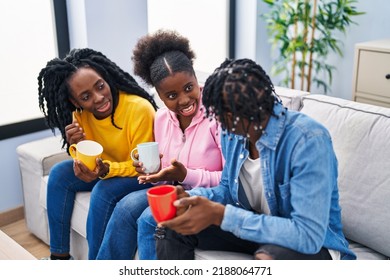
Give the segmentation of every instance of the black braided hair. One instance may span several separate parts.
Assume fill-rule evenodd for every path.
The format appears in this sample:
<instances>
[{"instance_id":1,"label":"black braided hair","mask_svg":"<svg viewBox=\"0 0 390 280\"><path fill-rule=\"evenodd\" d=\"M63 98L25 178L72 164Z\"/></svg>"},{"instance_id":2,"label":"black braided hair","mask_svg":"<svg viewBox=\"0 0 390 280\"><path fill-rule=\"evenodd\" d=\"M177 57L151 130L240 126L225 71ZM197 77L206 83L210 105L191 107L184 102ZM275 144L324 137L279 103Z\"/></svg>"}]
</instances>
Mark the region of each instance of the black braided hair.
<instances>
[{"instance_id":1,"label":"black braided hair","mask_svg":"<svg viewBox=\"0 0 390 280\"><path fill-rule=\"evenodd\" d=\"M206 108L205 113L207 118L217 118L223 129L227 129L228 121L225 113L230 112L233 116L233 121L242 118L249 120L249 125L252 123L259 125L260 130L260 125L267 116L273 115L273 109L275 102L281 102L275 92L274 86L269 77L260 65L249 59L240 59L234 60L230 59L226 59L207 79L204 86L202 98L203 103ZM233 125L238 124L235 121ZM245 131L248 132L248 126Z\"/></svg>"},{"instance_id":2,"label":"black braided hair","mask_svg":"<svg viewBox=\"0 0 390 280\"><path fill-rule=\"evenodd\" d=\"M189 40L175 31L166 30L160 29L153 34L149 34L141 38L140 38L133 51L132 61L134 62L134 73L142 78L147 85L156 86L165 78L177 72L187 72L193 74L195 77L195 72L193 68L193 61L195 58L195 54L190 47Z\"/></svg>"},{"instance_id":3,"label":"black braided hair","mask_svg":"<svg viewBox=\"0 0 390 280\"><path fill-rule=\"evenodd\" d=\"M152 96L141 87L139 85L131 75L123 70L115 63L100 52L87 48L81 49L72 49L64 59L55 58L47 62L46 66L40 72L38 78L38 84L39 106L44 115L47 126L54 132L56 127L60 130L63 140L63 147L67 146L67 151L70 145L66 141L65 126L72 122L72 112L77 108L70 102L71 92L68 82L70 78L79 68L86 67L90 67L100 74L110 87L114 104L111 116L111 121L114 126L120 129L115 123L114 118L115 109L117 105L119 97L119 90L145 98L151 103L155 110L157 110L157 106Z\"/></svg>"}]
</instances>

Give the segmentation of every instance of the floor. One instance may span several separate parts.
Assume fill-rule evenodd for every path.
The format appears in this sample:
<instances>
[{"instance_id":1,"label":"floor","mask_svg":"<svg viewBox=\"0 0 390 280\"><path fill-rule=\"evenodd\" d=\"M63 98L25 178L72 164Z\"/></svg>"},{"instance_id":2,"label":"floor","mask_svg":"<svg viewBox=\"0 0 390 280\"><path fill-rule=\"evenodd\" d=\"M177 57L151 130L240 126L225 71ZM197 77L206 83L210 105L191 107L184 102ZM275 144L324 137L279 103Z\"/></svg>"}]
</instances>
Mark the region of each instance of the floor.
<instances>
[{"instance_id":1,"label":"floor","mask_svg":"<svg viewBox=\"0 0 390 280\"><path fill-rule=\"evenodd\" d=\"M40 259L49 256L50 252L49 250L49 246L36 237L27 230L26 224L24 219L22 219L10 224L1 227L0 229L23 247L38 259Z\"/></svg>"}]
</instances>

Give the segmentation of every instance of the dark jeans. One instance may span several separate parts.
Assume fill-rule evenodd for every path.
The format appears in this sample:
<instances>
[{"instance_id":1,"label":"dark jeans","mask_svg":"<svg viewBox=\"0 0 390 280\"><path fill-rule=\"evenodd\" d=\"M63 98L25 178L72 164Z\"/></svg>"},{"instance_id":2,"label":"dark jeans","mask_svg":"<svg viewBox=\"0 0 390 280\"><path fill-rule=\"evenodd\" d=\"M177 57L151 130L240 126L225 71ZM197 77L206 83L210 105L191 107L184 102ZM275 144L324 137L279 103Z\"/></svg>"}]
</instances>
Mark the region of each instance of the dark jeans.
<instances>
[{"instance_id":1,"label":"dark jeans","mask_svg":"<svg viewBox=\"0 0 390 280\"><path fill-rule=\"evenodd\" d=\"M157 257L161 260L190 260L194 259L194 254L195 248L206 250L231 251L255 255L256 253L263 252L269 255L274 259L279 260L330 260L331 256L326 248L322 248L318 254L303 254L293 250L275 245L271 244L260 244L253 242L240 239L231 233L221 230L220 227L211 226L195 235L181 235L170 229L166 229L165 236L164 238L156 240Z\"/></svg>"}]
</instances>

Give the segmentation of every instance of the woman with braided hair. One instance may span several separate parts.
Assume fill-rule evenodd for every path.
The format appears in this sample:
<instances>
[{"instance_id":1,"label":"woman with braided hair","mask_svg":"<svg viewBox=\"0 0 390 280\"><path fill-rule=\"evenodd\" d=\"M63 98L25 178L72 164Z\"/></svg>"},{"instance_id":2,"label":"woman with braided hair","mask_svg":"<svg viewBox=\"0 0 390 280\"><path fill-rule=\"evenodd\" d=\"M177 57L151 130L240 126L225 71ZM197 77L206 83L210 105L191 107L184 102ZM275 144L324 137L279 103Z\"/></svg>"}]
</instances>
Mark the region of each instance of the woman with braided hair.
<instances>
[{"instance_id":1,"label":"woman with braided hair","mask_svg":"<svg viewBox=\"0 0 390 280\"><path fill-rule=\"evenodd\" d=\"M224 61L207 80L203 92L203 102L208 117L217 119L221 124L223 131L221 141L223 154L226 160L220 185L209 189L199 188L188 191L173 203L182 214L168 221L163 222L159 225L167 228L165 238L156 240L157 255L159 259L194 259L194 248L210 250L232 251L251 254L256 259L356 259L355 255L348 247L342 228L337 181L337 161L328 131L320 124L302 113L290 111L283 107L275 93L273 84L263 69L256 63L248 59Z\"/></svg>"},{"instance_id":2,"label":"woman with braided hair","mask_svg":"<svg viewBox=\"0 0 390 280\"><path fill-rule=\"evenodd\" d=\"M146 35L139 40L133 52L134 70L135 74L140 76L147 84L154 87L165 106L157 111L154 126L155 139L159 144L161 159L161 168L156 174L145 174L142 163L134 163L137 171L141 174L138 178L141 183L167 184L182 185L177 189L209 188L218 184L220 180L224 161L222 155L217 123L204 118L204 110L201 100L201 90L196 77L193 66L194 53L191 49L188 39L174 31L164 30L159 30L152 34ZM117 204L111 217L97 258L102 259L134 259L138 244L139 259L155 258L155 242L153 237L155 232L156 224L149 210L145 189L127 195ZM141 214L145 217L147 224L141 224L137 221ZM157 234L161 233L162 229L157 229Z\"/></svg>"},{"instance_id":3,"label":"woman with braided hair","mask_svg":"<svg viewBox=\"0 0 390 280\"><path fill-rule=\"evenodd\" d=\"M51 169L48 180L47 201L48 218L50 233L50 247L51 255L48 259L71 259L70 253L70 224L76 192L92 191L87 222L87 237L89 248L89 258L94 259L103 237L107 222L117 202L128 193L149 187L151 184L139 184L136 171L130 157L130 152L137 144L153 140L153 124L155 112L157 107L153 97L140 87L131 75L126 72L100 52L90 49L73 49L64 59L55 58L49 61L41 71L38 77L39 104L48 125L52 130L59 129L63 139L63 145L68 151L69 146L83 140L94 140L103 146L102 156L97 161L97 166L92 172L82 163L78 160L68 160L58 163Z\"/></svg>"}]
</instances>

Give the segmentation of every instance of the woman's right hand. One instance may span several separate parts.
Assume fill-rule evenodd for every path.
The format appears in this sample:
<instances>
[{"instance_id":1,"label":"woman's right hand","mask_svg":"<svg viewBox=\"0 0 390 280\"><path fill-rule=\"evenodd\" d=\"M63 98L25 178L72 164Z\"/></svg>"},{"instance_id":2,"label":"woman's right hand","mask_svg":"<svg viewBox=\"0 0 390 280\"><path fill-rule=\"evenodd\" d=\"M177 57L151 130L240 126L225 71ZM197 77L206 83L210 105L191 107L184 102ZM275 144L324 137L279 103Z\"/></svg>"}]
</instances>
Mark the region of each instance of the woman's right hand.
<instances>
[{"instance_id":1,"label":"woman's right hand","mask_svg":"<svg viewBox=\"0 0 390 280\"><path fill-rule=\"evenodd\" d=\"M136 153L133 155L136 160L137 158L137 161L133 161L133 167L135 167L136 172L142 177L148 175L150 175L147 173L145 173L145 168L143 166L143 162L139 161L138 162L139 156L139 155L140 154ZM150 174L154 174L158 173L161 169L161 159L163 156L163 154L159 154L160 158L160 170L155 173L150 173ZM145 182L140 182L143 183Z\"/></svg>"},{"instance_id":2,"label":"woman's right hand","mask_svg":"<svg viewBox=\"0 0 390 280\"><path fill-rule=\"evenodd\" d=\"M75 118L74 118L71 124L67 125L65 128L66 139L67 141L70 145L75 144L83 140L85 140L85 134L82 128L79 124Z\"/></svg>"},{"instance_id":3,"label":"woman's right hand","mask_svg":"<svg viewBox=\"0 0 390 280\"><path fill-rule=\"evenodd\" d=\"M134 159L132 164L134 168L135 167L136 172L140 174L144 174L144 169L142 165L142 162L138 161L139 157L139 155L140 154L137 153L133 154L134 158L138 160L136 162Z\"/></svg>"}]
</instances>

